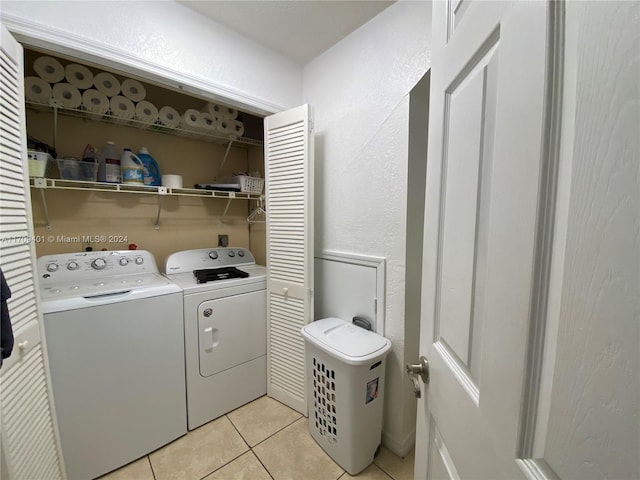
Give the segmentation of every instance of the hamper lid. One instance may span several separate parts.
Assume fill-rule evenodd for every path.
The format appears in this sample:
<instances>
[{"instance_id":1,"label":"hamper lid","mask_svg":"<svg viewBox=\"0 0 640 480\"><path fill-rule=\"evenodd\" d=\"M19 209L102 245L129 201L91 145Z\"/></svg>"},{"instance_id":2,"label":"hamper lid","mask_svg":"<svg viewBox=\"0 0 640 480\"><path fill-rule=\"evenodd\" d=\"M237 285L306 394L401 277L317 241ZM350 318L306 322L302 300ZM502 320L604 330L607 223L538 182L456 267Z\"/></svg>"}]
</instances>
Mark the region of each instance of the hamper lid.
<instances>
[{"instance_id":1,"label":"hamper lid","mask_svg":"<svg viewBox=\"0 0 640 480\"><path fill-rule=\"evenodd\" d=\"M302 328L302 334L307 340L336 357L352 364L365 362L377 357L383 356L391 347L390 341L374 332L369 331L338 318L326 318L311 323Z\"/></svg>"}]
</instances>

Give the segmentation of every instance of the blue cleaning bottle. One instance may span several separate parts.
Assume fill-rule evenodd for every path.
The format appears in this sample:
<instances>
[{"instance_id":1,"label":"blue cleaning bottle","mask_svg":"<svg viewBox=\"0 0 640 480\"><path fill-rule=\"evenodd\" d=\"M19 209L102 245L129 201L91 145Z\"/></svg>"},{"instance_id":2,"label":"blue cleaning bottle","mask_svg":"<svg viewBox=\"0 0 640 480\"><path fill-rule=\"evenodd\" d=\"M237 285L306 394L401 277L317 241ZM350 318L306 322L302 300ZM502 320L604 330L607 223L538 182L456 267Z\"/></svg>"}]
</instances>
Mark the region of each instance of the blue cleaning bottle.
<instances>
[{"instance_id":1,"label":"blue cleaning bottle","mask_svg":"<svg viewBox=\"0 0 640 480\"><path fill-rule=\"evenodd\" d=\"M150 186L161 186L161 177L159 168L157 163L151 155L146 147L141 147L137 156L142 162L144 166L144 184Z\"/></svg>"}]
</instances>

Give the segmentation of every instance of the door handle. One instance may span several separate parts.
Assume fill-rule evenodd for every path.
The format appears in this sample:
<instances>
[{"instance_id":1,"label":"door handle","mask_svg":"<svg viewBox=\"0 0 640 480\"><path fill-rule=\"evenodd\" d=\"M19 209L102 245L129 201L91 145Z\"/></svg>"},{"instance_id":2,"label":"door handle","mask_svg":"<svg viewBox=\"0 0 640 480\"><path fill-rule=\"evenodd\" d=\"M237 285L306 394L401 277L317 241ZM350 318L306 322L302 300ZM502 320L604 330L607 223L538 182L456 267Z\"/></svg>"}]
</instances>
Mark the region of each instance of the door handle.
<instances>
[{"instance_id":1,"label":"door handle","mask_svg":"<svg viewBox=\"0 0 640 480\"><path fill-rule=\"evenodd\" d=\"M406 364L406 370L409 377L413 383L414 393L417 398L421 398L421 393L420 386L418 381L418 377L421 378L425 385L428 385L430 380L429 363L425 356L420 356L418 364Z\"/></svg>"}]
</instances>

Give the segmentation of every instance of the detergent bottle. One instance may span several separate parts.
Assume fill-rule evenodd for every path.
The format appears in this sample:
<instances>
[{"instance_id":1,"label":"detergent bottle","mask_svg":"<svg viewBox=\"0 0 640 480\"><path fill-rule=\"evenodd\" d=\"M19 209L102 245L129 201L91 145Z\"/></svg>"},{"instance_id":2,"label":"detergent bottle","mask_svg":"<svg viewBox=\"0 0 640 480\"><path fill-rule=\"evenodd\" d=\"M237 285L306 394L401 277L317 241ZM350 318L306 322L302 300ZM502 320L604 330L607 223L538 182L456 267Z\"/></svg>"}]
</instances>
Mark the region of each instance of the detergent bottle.
<instances>
[{"instance_id":1,"label":"detergent bottle","mask_svg":"<svg viewBox=\"0 0 640 480\"><path fill-rule=\"evenodd\" d=\"M102 182L117 183L121 183L121 155L118 154L118 150L113 141L108 141L102 153L99 163L97 180Z\"/></svg>"},{"instance_id":2,"label":"detergent bottle","mask_svg":"<svg viewBox=\"0 0 640 480\"><path fill-rule=\"evenodd\" d=\"M121 160L122 183L127 184L140 185L144 185L144 165L140 159L134 154L132 152L130 148L125 148Z\"/></svg>"},{"instance_id":3,"label":"detergent bottle","mask_svg":"<svg viewBox=\"0 0 640 480\"><path fill-rule=\"evenodd\" d=\"M142 162L144 166L144 176L143 180L145 185L154 186L161 186L161 177L158 165L154 158L150 154L146 147L142 147L139 151L137 156Z\"/></svg>"}]
</instances>

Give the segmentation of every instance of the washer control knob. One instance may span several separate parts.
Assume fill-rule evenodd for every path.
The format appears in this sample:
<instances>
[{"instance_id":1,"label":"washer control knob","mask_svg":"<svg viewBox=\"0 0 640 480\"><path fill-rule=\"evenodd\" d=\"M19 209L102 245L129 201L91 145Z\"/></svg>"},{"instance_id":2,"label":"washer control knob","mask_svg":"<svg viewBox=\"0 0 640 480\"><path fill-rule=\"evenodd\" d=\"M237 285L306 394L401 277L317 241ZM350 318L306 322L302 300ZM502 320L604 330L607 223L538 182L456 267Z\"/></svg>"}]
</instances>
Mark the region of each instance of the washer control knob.
<instances>
[{"instance_id":1,"label":"washer control knob","mask_svg":"<svg viewBox=\"0 0 640 480\"><path fill-rule=\"evenodd\" d=\"M135 264L138 265L142 265L144 262L144 258L140 256L139 256L135 258Z\"/></svg>"},{"instance_id":2,"label":"washer control knob","mask_svg":"<svg viewBox=\"0 0 640 480\"><path fill-rule=\"evenodd\" d=\"M79 268L79 264L75 261L70 261L67 265L67 269L71 271L74 271L78 269Z\"/></svg>"},{"instance_id":3,"label":"washer control knob","mask_svg":"<svg viewBox=\"0 0 640 480\"><path fill-rule=\"evenodd\" d=\"M214 250L211 250L208 255L210 259L214 260L218 258L218 252Z\"/></svg>"},{"instance_id":4,"label":"washer control knob","mask_svg":"<svg viewBox=\"0 0 640 480\"><path fill-rule=\"evenodd\" d=\"M129 259L125 257L119 259L119 263L121 266L125 266L128 265L129 261Z\"/></svg>"},{"instance_id":5,"label":"washer control knob","mask_svg":"<svg viewBox=\"0 0 640 480\"><path fill-rule=\"evenodd\" d=\"M107 263L105 259L101 258L97 258L91 262L91 266L96 270L100 270L104 269L107 265Z\"/></svg>"},{"instance_id":6,"label":"washer control knob","mask_svg":"<svg viewBox=\"0 0 640 480\"><path fill-rule=\"evenodd\" d=\"M237 252L239 257L244 257L245 255L245 254L244 250L238 250L238 252Z\"/></svg>"},{"instance_id":7,"label":"washer control knob","mask_svg":"<svg viewBox=\"0 0 640 480\"><path fill-rule=\"evenodd\" d=\"M231 249L228 253L228 256L233 258L234 256L235 258L235 252L232 250Z\"/></svg>"},{"instance_id":8,"label":"washer control knob","mask_svg":"<svg viewBox=\"0 0 640 480\"><path fill-rule=\"evenodd\" d=\"M46 270L49 272L53 272L57 271L59 266L55 263L50 263L46 265Z\"/></svg>"}]
</instances>

